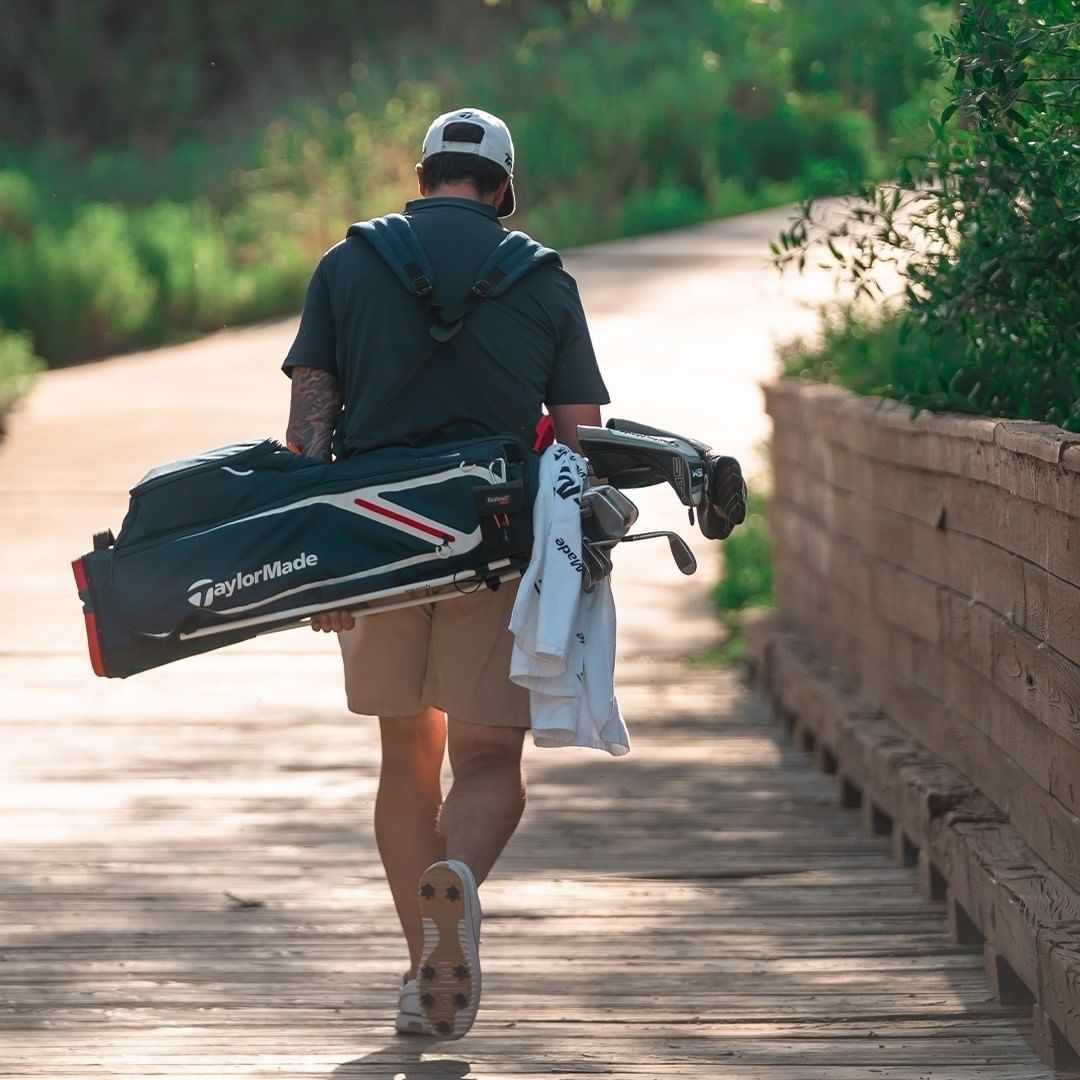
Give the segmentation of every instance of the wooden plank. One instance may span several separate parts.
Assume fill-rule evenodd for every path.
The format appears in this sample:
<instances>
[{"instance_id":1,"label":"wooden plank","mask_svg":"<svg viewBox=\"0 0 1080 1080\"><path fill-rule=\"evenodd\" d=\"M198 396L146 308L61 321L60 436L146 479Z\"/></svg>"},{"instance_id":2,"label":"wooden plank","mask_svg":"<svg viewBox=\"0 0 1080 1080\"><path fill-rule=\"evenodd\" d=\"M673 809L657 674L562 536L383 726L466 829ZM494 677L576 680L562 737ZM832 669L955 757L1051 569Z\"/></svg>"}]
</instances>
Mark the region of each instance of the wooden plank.
<instances>
[{"instance_id":1,"label":"wooden plank","mask_svg":"<svg viewBox=\"0 0 1080 1080\"><path fill-rule=\"evenodd\" d=\"M1080 454L1077 435L1055 429L1049 432L1039 426L972 417L921 415L913 421L904 407L875 408L875 401L854 397L819 402L808 398L800 401L800 387L792 386L784 399L785 415L798 415L816 439L827 442L837 453L854 454L925 473L949 474L989 484L1010 494L1047 505L1071 517L1080 517Z\"/></svg>"},{"instance_id":2,"label":"wooden plank","mask_svg":"<svg viewBox=\"0 0 1080 1080\"><path fill-rule=\"evenodd\" d=\"M825 562L819 552L829 550L830 533L855 541L864 551L981 602L1045 642L1053 635L1053 647L1072 662L1080 662L1080 586L983 539L950 529L937 529L926 521L866 501L862 496L836 489L806 496L807 482L802 463L783 460L784 490L815 501L826 519L816 519L810 509L799 502L812 521L804 526L814 546L808 553L816 568ZM866 489L872 491L872 475Z\"/></svg>"},{"instance_id":3,"label":"wooden plank","mask_svg":"<svg viewBox=\"0 0 1080 1080\"><path fill-rule=\"evenodd\" d=\"M1080 668L1049 647L982 604L966 601L961 597L945 593L942 598L942 612L949 649L956 657L990 678L996 688L1060 737L1075 746L1080 746Z\"/></svg>"},{"instance_id":4,"label":"wooden plank","mask_svg":"<svg viewBox=\"0 0 1080 1080\"><path fill-rule=\"evenodd\" d=\"M931 802L937 782L932 778L919 793L917 777L934 775L917 757L895 759L893 784L884 792L877 791L877 771L866 763L855 767L871 799L882 801L902 806L905 797L895 798L901 790L912 803L920 804L929 835L919 863L928 870L932 860L947 877L952 914L971 920L979 934L986 936L994 963L992 982L998 992L1023 1005L1029 994L1039 997L1047 1021L1058 1031L1059 1043L1050 1049L1064 1061L1061 1039L1080 1041L1080 893L1037 858L1012 825L1000 818L996 807L959 786L949 789L956 772L947 768L943 776L945 799L934 809ZM828 677L795 635L778 632L773 642L774 665L792 682L800 675L819 685ZM834 689L831 696L841 716L853 717L849 695ZM837 748L841 768L853 768L842 733ZM888 769L889 741L881 738L881 769ZM826 700L826 689L816 684L819 700ZM836 727L843 733L846 721L838 717ZM872 753L873 736L863 744ZM911 809L898 812L910 820Z\"/></svg>"},{"instance_id":5,"label":"wooden plank","mask_svg":"<svg viewBox=\"0 0 1080 1080\"><path fill-rule=\"evenodd\" d=\"M1080 442L1080 436L1066 432L1056 425L1027 421L1002 421L996 428L994 438L995 444L1008 451L1044 462L1056 464L1062 460L1064 450L1069 446Z\"/></svg>"},{"instance_id":6,"label":"wooden plank","mask_svg":"<svg viewBox=\"0 0 1080 1080\"><path fill-rule=\"evenodd\" d=\"M983 948L985 970L987 981L995 997L1004 1004L1015 1005L1034 1004L1034 992L1022 980L1005 957L987 941Z\"/></svg>"},{"instance_id":7,"label":"wooden plank","mask_svg":"<svg viewBox=\"0 0 1080 1080\"><path fill-rule=\"evenodd\" d=\"M892 462L842 453L831 454L827 490L820 491L821 480L814 482L798 457L776 456L774 467L777 489L794 502L800 491L811 491L815 506L833 506L839 490L870 504L909 519L963 534L1019 556L1064 581L1072 581L1078 571L1067 542L1079 514L1072 517L1072 510L1080 510L1080 477L1075 477L1076 499L1068 504L1070 512L1013 494L990 484L960 477L914 471ZM825 518L841 531L849 515L838 514Z\"/></svg>"},{"instance_id":8,"label":"wooden plank","mask_svg":"<svg viewBox=\"0 0 1080 1080\"><path fill-rule=\"evenodd\" d=\"M958 713L985 733L991 741L1013 760L1042 788L1074 814L1080 814L1080 750L1074 736L1067 740L1004 694L996 684L968 665L950 658L946 667L948 679L947 701Z\"/></svg>"},{"instance_id":9,"label":"wooden plank","mask_svg":"<svg viewBox=\"0 0 1080 1080\"><path fill-rule=\"evenodd\" d=\"M828 589L828 605L820 613L822 619L856 628L860 647L871 650L879 662L891 664L899 675L957 710L950 729L959 738L953 753L944 755L972 775L995 799L1016 805L1030 843L1064 873L1074 876L1073 856L1080 799L1076 753L1080 723L1080 669L980 605L967 604L953 593L941 593L949 646L977 669L993 672L996 684L1027 709L1034 709L1047 728L1028 720L1026 713L984 694L988 688L975 683L961 669L944 665L940 653L919 648L917 636L898 634L889 624L909 631L925 613L926 602L898 604L886 598L913 594L876 563L871 565L876 594L886 599L872 611L857 606L837 588ZM972 746L971 726L979 730L1013 758L1022 770L1065 807L1066 814L1036 793L1031 801L1017 784L1019 777L990 779L993 748ZM871 701L881 707L884 701L873 685L884 676L871 670L864 682ZM920 628L924 634L933 633L933 624L927 619ZM847 669L850 676L857 677L853 655ZM806 605L808 620L814 617L813 604ZM785 537L781 545L795 542Z\"/></svg>"},{"instance_id":10,"label":"wooden plank","mask_svg":"<svg viewBox=\"0 0 1080 1080\"><path fill-rule=\"evenodd\" d=\"M1074 1076L1080 1071L1080 1055L1068 1042L1065 1036L1046 1008L1037 1002L1033 1007L1034 1043L1041 1057L1058 1073L1066 1072Z\"/></svg>"},{"instance_id":11,"label":"wooden plank","mask_svg":"<svg viewBox=\"0 0 1080 1080\"><path fill-rule=\"evenodd\" d=\"M925 746L965 775L1013 820L1028 844L1074 887L1080 887L1080 817L1050 792L1050 769L1054 745L1050 732L1028 723L1031 741L1009 724L1009 717L978 709L981 697L966 678L963 668L950 669L955 693L945 702L899 670L898 659L907 656L911 674L935 669L941 657L915 638L878 620L866 625L859 641L874 662L866 664L860 691L872 705L882 710ZM1069 774L1071 748L1063 753L1055 776ZM896 808L891 786L880 797ZM977 720L965 715L965 711L977 713ZM1044 746L1034 739L1041 734Z\"/></svg>"},{"instance_id":12,"label":"wooden plank","mask_svg":"<svg viewBox=\"0 0 1080 1080\"><path fill-rule=\"evenodd\" d=\"M825 668L803 649L796 636L776 631L773 644L773 688L784 708L796 710L809 700L813 702L810 722L823 737L830 737L843 776L871 793L875 803L894 817L912 841L920 845L929 843L933 822L973 795L974 787L962 774L929 753L888 716L866 710L853 693L837 682L836 673Z\"/></svg>"},{"instance_id":13,"label":"wooden plank","mask_svg":"<svg viewBox=\"0 0 1080 1080\"><path fill-rule=\"evenodd\" d=\"M1080 904L1058 902L1059 921L1039 929L1040 973L1039 999L1046 1013L1072 1048L1080 1047L1080 1004L1077 993L1080 980ZM1063 1057L1068 1060L1067 1050L1059 1047Z\"/></svg>"},{"instance_id":14,"label":"wooden plank","mask_svg":"<svg viewBox=\"0 0 1080 1080\"><path fill-rule=\"evenodd\" d=\"M995 948L1009 963L1023 983L1037 995L1041 984L1038 940L1039 922L1054 908L1055 880L1060 882L1062 896L1067 897L1071 890L1036 862L1030 849L1007 823L967 822L946 816L939 839L949 870L949 884L955 896ZM1010 886L1034 892L1029 903L1017 903Z\"/></svg>"},{"instance_id":15,"label":"wooden plank","mask_svg":"<svg viewBox=\"0 0 1080 1080\"><path fill-rule=\"evenodd\" d=\"M1029 845L1075 887L1080 888L1080 819L1033 779L978 726L941 699L887 669L889 653L876 655L877 664L866 666L875 676L862 687L869 700L908 730L919 741L970 778L980 790L1011 817Z\"/></svg>"}]
</instances>

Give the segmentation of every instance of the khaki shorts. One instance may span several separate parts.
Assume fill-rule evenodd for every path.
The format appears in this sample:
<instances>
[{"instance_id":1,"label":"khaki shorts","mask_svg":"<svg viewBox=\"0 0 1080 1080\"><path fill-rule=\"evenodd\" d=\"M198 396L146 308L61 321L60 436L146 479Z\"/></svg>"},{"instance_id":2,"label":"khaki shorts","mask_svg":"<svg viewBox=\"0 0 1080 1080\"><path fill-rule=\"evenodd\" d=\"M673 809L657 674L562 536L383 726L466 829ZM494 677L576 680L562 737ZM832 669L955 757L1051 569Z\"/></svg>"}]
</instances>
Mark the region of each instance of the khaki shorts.
<instances>
[{"instance_id":1,"label":"khaki shorts","mask_svg":"<svg viewBox=\"0 0 1080 1080\"><path fill-rule=\"evenodd\" d=\"M455 719L483 725L522 728L530 727L529 692L510 682L509 674L513 637L508 626L519 582L503 583L496 592L485 588L465 596L359 618L354 629L338 634L343 660L348 709L355 713L388 717L416 714L425 706L439 708Z\"/></svg>"}]
</instances>

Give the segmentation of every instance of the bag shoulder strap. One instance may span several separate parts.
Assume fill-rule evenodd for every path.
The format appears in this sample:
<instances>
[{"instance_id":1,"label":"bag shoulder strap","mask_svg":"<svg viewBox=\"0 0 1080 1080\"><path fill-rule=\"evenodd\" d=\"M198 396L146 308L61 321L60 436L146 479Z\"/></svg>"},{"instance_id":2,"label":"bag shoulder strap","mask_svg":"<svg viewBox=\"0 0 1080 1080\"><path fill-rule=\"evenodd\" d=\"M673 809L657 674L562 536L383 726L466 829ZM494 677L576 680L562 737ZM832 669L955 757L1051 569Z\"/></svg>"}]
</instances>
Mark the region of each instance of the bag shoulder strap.
<instances>
[{"instance_id":1,"label":"bag shoulder strap","mask_svg":"<svg viewBox=\"0 0 1080 1080\"><path fill-rule=\"evenodd\" d=\"M347 229L346 237L359 236L368 241L381 256L406 290L421 299L425 299L431 294L434 284L434 273L429 260L406 217L400 214L390 214L383 217L351 224Z\"/></svg>"},{"instance_id":2,"label":"bag shoulder strap","mask_svg":"<svg viewBox=\"0 0 1080 1080\"><path fill-rule=\"evenodd\" d=\"M523 232L517 231L507 233L485 261L468 295L456 305L446 306L433 303L434 273L429 260L407 218L400 214L390 214L383 217L350 224L345 237L360 237L367 241L388 265L405 290L426 304L431 340L401 373L385 396L386 403L395 399L423 369L441 345L450 341L460 330L467 316L485 299L500 296L520 279L541 265L552 262L562 265L558 251L544 247Z\"/></svg>"},{"instance_id":3,"label":"bag shoulder strap","mask_svg":"<svg viewBox=\"0 0 1080 1080\"><path fill-rule=\"evenodd\" d=\"M459 322L482 300L501 295L515 283L538 266L550 262L562 265L558 251L543 246L521 231L508 232L491 253L481 268L468 296L457 304L446 308L430 303L430 298L434 285L434 273L429 260L407 218L399 213L390 215L350 225L345 236L358 236L368 241L388 265L404 288L413 295L428 302L429 318L442 329Z\"/></svg>"},{"instance_id":4,"label":"bag shoulder strap","mask_svg":"<svg viewBox=\"0 0 1080 1080\"><path fill-rule=\"evenodd\" d=\"M522 231L513 231L506 235L484 263L472 288L473 293L483 298L496 297L502 294L521 278L542 264L553 262L561 266L561 259L557 251L543 246Z\"/></svg>"}]
</instances>

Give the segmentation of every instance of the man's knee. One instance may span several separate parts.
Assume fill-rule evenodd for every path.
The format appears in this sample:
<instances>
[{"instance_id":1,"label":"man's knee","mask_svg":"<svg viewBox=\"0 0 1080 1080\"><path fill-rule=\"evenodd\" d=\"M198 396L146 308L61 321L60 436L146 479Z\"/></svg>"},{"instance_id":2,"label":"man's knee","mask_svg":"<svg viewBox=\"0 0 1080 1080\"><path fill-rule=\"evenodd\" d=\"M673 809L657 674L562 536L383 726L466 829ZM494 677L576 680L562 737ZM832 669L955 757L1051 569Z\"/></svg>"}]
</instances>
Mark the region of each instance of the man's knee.
<instances>
[{"instance_id":1,"label":"man's knee","mask_svg":"<svg viewBox=\"0 0 1080 1080\"><path fill-rule=\"evenodd\" d=\"M441 762L446 742L446 724L444 715L431 708L411 716L380 717L380 730L383 762L410 761L436 758Z\"/></svg>"},{"instance_id":2,"label":"man's knee","mask_svg":"<svg viewBox=\"0 0 1080 1080\"><path fill-rule=\"evenodd\" d=\"M448 724L449 758L455 777L475 771L520 771L524 729L488 726L458 721L451 718Z\"/></svg>"}]
</instances>

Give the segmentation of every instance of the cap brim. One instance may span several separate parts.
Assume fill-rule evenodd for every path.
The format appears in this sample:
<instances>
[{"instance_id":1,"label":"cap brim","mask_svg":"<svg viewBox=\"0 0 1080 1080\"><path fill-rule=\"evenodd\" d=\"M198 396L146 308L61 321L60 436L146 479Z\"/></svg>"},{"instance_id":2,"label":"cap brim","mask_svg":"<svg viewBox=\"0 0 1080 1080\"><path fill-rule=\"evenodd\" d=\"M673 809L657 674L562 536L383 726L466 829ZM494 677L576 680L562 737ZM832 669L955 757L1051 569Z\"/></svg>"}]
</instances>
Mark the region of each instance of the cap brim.
<instances>
[{"instance_id":1,"label":"cap brim","mask_svg":"<svg viewBox=\"0 0 1080 1080\"><path fill-rule=\"evenodd\" d=\"M508 217L514 213L516 203L513 182L511 182L502 201L497 209L497 216L501 218Z\"/></svg>"}]
</instances>

